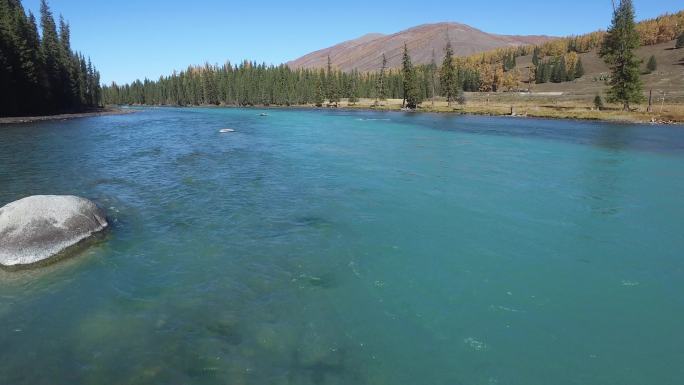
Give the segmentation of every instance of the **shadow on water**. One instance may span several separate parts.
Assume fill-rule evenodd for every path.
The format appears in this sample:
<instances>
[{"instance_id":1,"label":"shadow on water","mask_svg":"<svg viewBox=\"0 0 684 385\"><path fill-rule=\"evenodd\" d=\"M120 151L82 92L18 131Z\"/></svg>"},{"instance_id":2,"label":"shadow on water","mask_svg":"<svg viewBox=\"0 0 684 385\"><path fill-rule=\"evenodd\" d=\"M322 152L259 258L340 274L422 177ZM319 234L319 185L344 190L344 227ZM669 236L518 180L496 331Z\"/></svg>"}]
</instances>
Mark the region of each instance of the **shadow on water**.
<instances>
[{"instance_id":1,"label":"shadow on water","mask_svg":"<svg viewBox=\"0 0 684 385\"><path fill-rule=\"evenodd\" d=\"M612 125L600 126L592 142L595 146L616 151L628 149L635 141L633 133L634 128L630 125L624 125L618 126Z\"/></svg>"},{"instance_id":2,"label":"shadow on water","mask_svg":"<svg viewBox=\"0 0 684 385\"><path fill-rule=\"evenodd\" d=\"M107 242L111 237L109 225L107 228L77 243L66 248L50 258L34 263L27 265L22 265L6 266L0 265L0 270L10 273L25 272L27 276L34 276L37 274L46 274L50 269L45 268L49 266L64 262L65 260L75 258L84 254L89 250L106 245Z\"/></svg>"},{"instance_id":3,"label":"shadow on water","mask_svg":"<svg viewBox=\"0 0 684 385\"><path fill-rule=\"evenodd\" d=\"M588 158L582 180L582 185L586 187L586 196L589 200L589 205L594 214L614 216L620 212L621 207L618 197L623 195L619 193L620 179L624 172L623 168L625 161L622 153L629 145L631 138L631 130L630 126L622 127L607 126L601 128L595 138L594 145L609 151L596 154Z\"/></svg>"},{"instance_id":4,"label":"shadow on water","mask_svg":"<svg viewBox=\"0 0 684 385\"><path fill-rule=\"evenodd\" d=\"M414 119L412 123L433 129L444 131L458 131L472 134L537 138L586 145L593 145L613 149L631 149L658 152L684 152L684 130L679 130L670 126L624 123L575 121L569 120L555 120L536 118L525 118L462 116L455 117L447 115L440 115L426 114L420 118Z\"/></svg>"}]
</instances>

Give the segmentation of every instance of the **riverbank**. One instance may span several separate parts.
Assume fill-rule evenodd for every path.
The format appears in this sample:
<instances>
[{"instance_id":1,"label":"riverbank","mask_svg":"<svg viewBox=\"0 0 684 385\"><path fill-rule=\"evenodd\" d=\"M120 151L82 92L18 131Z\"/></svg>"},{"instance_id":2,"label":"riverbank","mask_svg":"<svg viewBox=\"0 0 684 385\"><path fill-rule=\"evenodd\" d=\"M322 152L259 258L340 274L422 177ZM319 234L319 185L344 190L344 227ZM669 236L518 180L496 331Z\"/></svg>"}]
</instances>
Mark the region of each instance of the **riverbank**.
<instances>
[{"instance_id":1,"label":"riverbank","mask_svg":"<svg viewBox=\"0 0 684 385\"><path fill-rule=\"evenodd\" d=\"M592 103L585 100L563 99L543 95L533 96L513 93L497 94L472 93L466 96L467 100L465 104L461 105L454 103L450 106L443 100L425 101L414 111L416 112L493 116L505 116L571 120L587 120L626 123L653 124L684 124L684 104L680 103L654 105L653 112L647 112L647 107L642 105L635 106L633 111L625 112L617 105L608 105L600 110L594 108ZM201 107L230 108L283 109L337 109L379 111L402 111L402 99L389 99L378 103L373 99L361 99L354 103L350 103L344 98L335 106L324 105L320 108L313 105L270 106L260 105L251 106L213 105L206 105Z\"/></svg>"},{"instance_id":2,"label":"riverbank","mask_svg":"<svg viewBox=\"0 0 684 385\"><path fill-rule=\"evenodd\" d=\"M0 117L0 125L5 124L17 124L37 122L42 121L65 120L90 117L125 114L134 113L136 110L129 110L118 108L109 107L92 111L77 113L63 114L39 116L21 117Z\"/></svg>"},{"instance_id":3,"label":"riverbank","mask_svg":"<svg viewBox=\"0 0 684 385\"><path fill-rule=\"evenodd\" d=\"M646 106L636 106L635 110L627 112L622 110L619 106L610 105L600 110L596 109L593 105L584 101L572 100L560 100L548 98L525 98L512 95L495 95L480 94L469 96L467 102L462 105L454 103L450 106L444 101L439 100L434 102L426 101L421 104L416 111L421 112L500 116L530 117L571 120L592 120L613 122L630 123L684 124L684 105L680 104L657 105L653 107L653 112L647 112ZM392 99L377 103L373 100L364 99L352 104L344 101L339 104L338 108L387 111L401 111L401 99Z\"/></svg>"}]
</instances>

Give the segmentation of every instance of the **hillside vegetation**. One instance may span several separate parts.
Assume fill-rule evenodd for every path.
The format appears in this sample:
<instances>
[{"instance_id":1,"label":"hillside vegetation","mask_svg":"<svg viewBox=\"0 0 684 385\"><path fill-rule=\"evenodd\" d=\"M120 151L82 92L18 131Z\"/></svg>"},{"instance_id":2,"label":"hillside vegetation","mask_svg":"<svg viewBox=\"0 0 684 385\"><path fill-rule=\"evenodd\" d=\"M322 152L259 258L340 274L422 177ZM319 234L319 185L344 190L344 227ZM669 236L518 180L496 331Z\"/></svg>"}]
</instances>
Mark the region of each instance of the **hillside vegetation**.
<instances>
[{"instance_id":1,"label":"hillside vegetation","mask_svg":"<svg viewBox=\"0 0 684 385\"><path fill-rule=\"evenodd\" d=\"M600 118L607 115L592 111L596 96L602 97L609 79L608 67L598 56L597 51L606 33L599 30L585 35L549 40L537 45L523 45L497 49L453 59L455 71L454 87L466 95L458 97L458 105L444 102L441 96L448 94L440 85L440 57L428 64L411 67L413 101L422 110L488 113L511 113L511 107L535 107L532 111L525 110L524 114L540 116L555 115L562 117ZM287 65L269 66L248 61L238 64L192 66L186 70L155 80L137 81L129 85L112 85L104 89L105 102L113 104L274 106L342 106L372 108L400 108L390 100L405 100L405 71L392 68L388 60L375 71L340 71L329 56L325 69L293 68ZM675 48L675 39L684 32L684 11L639 22L636 27L642 46L635 53L644 61L642 78L646 97L652 92L652 101L661 105L656 114L632 117L624 120L684 120L684 115L677 106L684 98L684 50ZM657 67L652 71L646 68L647 61L653 61ZM604 111L615 107L606 104ZM537 112L549 108L549 113ZM643 104L637 109L646 110Z\"/></svg>"}]
</instances>

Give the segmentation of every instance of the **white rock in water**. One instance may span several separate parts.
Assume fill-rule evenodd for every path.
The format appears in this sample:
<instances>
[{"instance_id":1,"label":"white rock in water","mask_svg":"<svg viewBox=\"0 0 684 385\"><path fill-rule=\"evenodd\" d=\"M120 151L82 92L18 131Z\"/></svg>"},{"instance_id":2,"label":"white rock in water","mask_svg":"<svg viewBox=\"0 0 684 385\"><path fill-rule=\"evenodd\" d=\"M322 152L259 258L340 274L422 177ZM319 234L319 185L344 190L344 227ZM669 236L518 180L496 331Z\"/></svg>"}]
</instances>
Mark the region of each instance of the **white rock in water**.
<instances>
[{"instance_id":1,"label":"white rock in water","mask_svg":"<svg viewBox=\"0 0 684 385\"><path fill-rule=\"evenodd\" d=\"M233 129L227 128L226 129L222 129L221 128L220 133L230 133L236 131Z\"/></svg>"},{"instance_id":2,"label":"white rock in water","mask_svg":"<svg viewBox=\"0 0 684 385\"><path fill-rule=\"evenodd\" d=\"M92 202L86 199L74 196L37 195L28 197L8 204L0 209L0 265L9 266L29 265L46 260L73 245L104 229L108 226L104 212Z\"/></svg>"}]
</instances>

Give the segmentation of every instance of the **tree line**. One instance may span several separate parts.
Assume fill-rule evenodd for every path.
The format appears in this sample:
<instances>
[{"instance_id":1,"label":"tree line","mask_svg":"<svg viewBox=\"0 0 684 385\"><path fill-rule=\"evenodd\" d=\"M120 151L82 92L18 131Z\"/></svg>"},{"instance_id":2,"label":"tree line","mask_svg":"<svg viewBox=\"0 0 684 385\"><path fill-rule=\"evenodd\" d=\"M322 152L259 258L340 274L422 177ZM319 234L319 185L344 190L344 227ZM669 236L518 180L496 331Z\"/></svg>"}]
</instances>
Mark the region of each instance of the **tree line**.
<instances>
[{"instance_id":1,"label":"tree line","mask_svg":"<svg viewBox=\"0 0 684 385\"><path fill-rule=\"evenodd\" d=\"M450 43L446 42L443 59L439 66L434 52L431 64L415 66L405 45L401 69L389 69L384 54L380 69L374 72L362 73L358 71L344 72L336 70L329 61L326 69L292 69L285 65L274 66L247 61L237 64L192 66L182 71L154 80L145 79L122 85L114 83L103 88L103 100L108 104L173 105L232 105L236 106L273 105L336 105L343 97L353 104L360 98L370 98L379 101L387 99L402 99L406 107L413 108L422 102L440 96L450 102L465 102L464 91L479 92L515 91L524 89L524 83L536 83L572 81L584 75L584 68L579 54L598 48L607 62L613 66L611 57L624 59L625 52L612 55L606 47L623 44L614 42L613 36L632 39L625 47L633 57L628 60L637 61L632 52L639 44L654 44L673 39L684 31L684 12L663 16L638 23L634 23L634 13L631 1L623 0L616 11L616 15L624 15L619 20L628 19L629 34L617 33L613 29L555 40L536 45L503 48L465 57L454 58ZM516 58L532 54L533 67L518 69ZM623 66L613 70L625 72Z\"/></svg>"},{"instance_id":2,"label":"tree line","mask_svg":"<svg viewBox=\"0 0 684 385\"><path fill-rule=\"evenodd\" d=\"M82 54L72 50L70 39L70 26L61 16L57 23L46 1L42 0L40 6L40 35L36 17L30 12L26 12L20 0L0 0L0 116L40 115L67 112L76 112L101 105L101 96L100 75L89 59Z\"/></svg>"},{"instance_id":3,"label":"tree line","mask_svg":"<svg viewBox=\"0 0 684 385\"><path fill-rule=\"evenodd\" d=\"M335 104L344 98L352 103L361 98L373 98L379 100L404 98L406 85L411 87L411 100L425 100L441 94L442 90L438 82L436 65L410 66L410 72L399 69L380 68L377 72L363 73L358 71L344 72L337 70L330 65L324 69L293 69L285 65L274 66L245 61L238 64L191 66L185 70L161 77L157 80L137 80L130 84L119 85L114 83L103 88L103 100L108 104L171 105L232 105L236 106L275 105L283 106L312 104L321 106L326 103ZM456 71L456 88L475 91L480 88L481 81L476 71L460 67Z\"/></svg>"}]
</instances>

